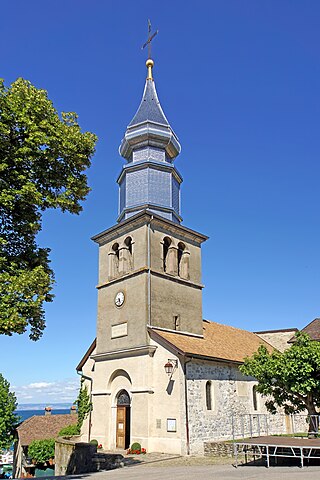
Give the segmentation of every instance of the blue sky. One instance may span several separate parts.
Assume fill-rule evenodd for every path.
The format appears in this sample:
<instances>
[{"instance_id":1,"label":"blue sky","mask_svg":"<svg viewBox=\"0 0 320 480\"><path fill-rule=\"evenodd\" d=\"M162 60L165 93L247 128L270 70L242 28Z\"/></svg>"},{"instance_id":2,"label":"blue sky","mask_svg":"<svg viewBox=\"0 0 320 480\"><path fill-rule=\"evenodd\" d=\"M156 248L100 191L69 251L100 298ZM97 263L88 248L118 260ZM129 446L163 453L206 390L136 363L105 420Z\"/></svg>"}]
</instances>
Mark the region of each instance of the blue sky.
<instances>
[{"instance_id":1,"label":"blue sky","mask_svg":"<svg viewBox=\"0 0 320 480\"><path fill-rule=\"evenodd\" d=\"M98 134L97 151L88 175L92 190L80 216L46 212L39 243L52 249L51 257L56 276L55 301L46 308L47 329L39 342L31 342L27 336L0 337L0 370L13 386L21 403L73 401L78 383L75 367L95 336L96 318L97 247L89 237L116 223L118 201L116 179L124 162L119 156L118 147L126 127L136 111L144 86L146 53L140 49L146 39L148 17L160 32L154 42L154 74L161 104L182 145L182 152L175 164L185 179L182 188L182 214L185 225L208 235L211 239L203 246L204 318L251 330L302 327L320 314L319 192L320 112L319 88L320 82L320 5L319 1L271 0L262 3L255 0L159 1L56 0L52 2L13 0L2 5L0 21L2 44L0 51L1 74L7 85L20 76L47 90L58 111L77 111L81 128Z\"/></svg>"}]
</instances>

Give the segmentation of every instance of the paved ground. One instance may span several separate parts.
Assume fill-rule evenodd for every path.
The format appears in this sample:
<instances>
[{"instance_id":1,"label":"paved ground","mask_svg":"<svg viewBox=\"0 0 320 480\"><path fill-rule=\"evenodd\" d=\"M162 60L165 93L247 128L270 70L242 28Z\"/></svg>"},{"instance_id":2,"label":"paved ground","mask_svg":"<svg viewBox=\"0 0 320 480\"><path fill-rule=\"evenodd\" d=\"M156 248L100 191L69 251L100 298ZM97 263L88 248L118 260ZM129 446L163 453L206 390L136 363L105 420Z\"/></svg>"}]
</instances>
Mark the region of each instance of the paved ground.
<instances>
[{"instance_id":1,"label":"paved ground","mask_svg":"<svg viewBox=\"0 0 320 480\"><path fill-rule=\"evenodd\" d=\"M223 457L179 457L171 455L156 453L152 453L142 456L133 455L125 456L124 467L116 470L106 471L95 473L70 476L66 477L51 477L50 480L125 480L205 480L209 479L218 480L320 480L320 465L306 467L302 469L296 466L281 466L266 468L263 459L261 465L239 465L238 469L233 466L234 459Z\"/></svg>"},{"instance_id":2,"label":"paved ground","mask_svg":"<svg viewBox=\"0 0 320 480\"><path fill-rule=\"evenodd\" d=\"M145 456L132 456L133 463L126 463L126 467L114 470L95 473L78 475L67 477L54 477L50 480L122 480L205 480L209 479L218 480L320 480L320 465L306 467L302 469L295 466L291 467L281 466L266 468L263 462L260 466L254 465L241 465L237 468L233 467L233 459L229 458L201 457L177 457L160 454L148 454Z\"/></svg>"},{"instance_id":3,"label":"paved ground","mask_svg":"<svg viewBox=\"0 0 320 480\"><path fill-rule=\"evenodd\" d=\"M309 467L302 469L295 467L271 467L267 470L264 466L259 467L243 466L236 468L230 465L218 465L161 467L157 466L152 467L149 465L142 465L138 466L133 466L115 470L85 475L74 476L72 479L91 480L115 480L119 479L134 480L193 480L198 479L205 480L209 479L222 480L309 480L315 480L320 478L320 467ZM68 477L59 477L65 479Z\"/></svg>"}]
</instances>

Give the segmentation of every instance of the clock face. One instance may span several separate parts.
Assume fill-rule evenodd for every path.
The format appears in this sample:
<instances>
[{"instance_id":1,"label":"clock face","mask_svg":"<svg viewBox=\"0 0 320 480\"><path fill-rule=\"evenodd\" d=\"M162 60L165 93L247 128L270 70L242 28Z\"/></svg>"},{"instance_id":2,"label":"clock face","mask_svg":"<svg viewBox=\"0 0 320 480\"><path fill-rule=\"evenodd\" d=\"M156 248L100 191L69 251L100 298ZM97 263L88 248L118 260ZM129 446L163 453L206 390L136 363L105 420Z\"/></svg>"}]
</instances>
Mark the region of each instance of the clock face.
<instances>
[{"instance_id":1,"label":"clock face","mask_svg":"<svg viewBox=\"0 0 320 480\"><path fill-rule=\"evenodd\" d=\"M118 307L122 306L124 302L125 298L125 296L123 292L121 291L117 293L115 297L115 305Z\"/></svg>"}]
</instances>

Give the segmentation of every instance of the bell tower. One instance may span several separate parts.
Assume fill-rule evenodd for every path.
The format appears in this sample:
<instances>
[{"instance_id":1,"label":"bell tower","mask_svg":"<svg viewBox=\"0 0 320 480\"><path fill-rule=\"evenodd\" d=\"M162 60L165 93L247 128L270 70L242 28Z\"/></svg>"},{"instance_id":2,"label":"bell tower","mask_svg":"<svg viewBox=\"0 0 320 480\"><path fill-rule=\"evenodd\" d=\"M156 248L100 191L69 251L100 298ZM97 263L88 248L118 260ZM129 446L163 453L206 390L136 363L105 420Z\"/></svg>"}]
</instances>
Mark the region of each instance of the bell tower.
<instances>
[{"instance_id":1,"label":"bell tower","mask_svg":"<svg viewBox=\"0 0 320 480\"><path fill-rule=\"evenodd\" d=\"M117 224L92 238L99 245L98 319L97 326L97 356L113 355L125 350L149 349L149 330L154 328L178 331L191 335L202 336L201 244L207 237L181 225L180 206L180 186L183 179L173 164L181 149L180 144L161 107L157 94L152 71L155 63L149 58L146 63L147 77L140 106L127 128L119 149L120 154L126 161L118 178L119 190L119 215Z\"/></svg>"}]
</instances>

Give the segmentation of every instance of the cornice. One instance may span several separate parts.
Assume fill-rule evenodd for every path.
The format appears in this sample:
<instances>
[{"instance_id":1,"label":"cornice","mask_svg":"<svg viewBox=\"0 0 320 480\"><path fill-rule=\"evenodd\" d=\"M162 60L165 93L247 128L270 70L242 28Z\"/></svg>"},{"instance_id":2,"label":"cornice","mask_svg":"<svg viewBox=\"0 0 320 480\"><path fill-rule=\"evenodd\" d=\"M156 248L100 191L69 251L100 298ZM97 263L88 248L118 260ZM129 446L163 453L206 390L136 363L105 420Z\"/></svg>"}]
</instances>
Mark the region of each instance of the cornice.
<instances>
[{"instance_id":1,"label":"cornice","mask_svg":"<svg viewBox=\"0 0 320 480\"><path fill-rule=\"evenodd\" d=\"M129 127L126 132L119 148L119 152L121 156L127 159L131 156L133 151L148 145L164 149L169 157L172 159L179 155L181 148L176 136L170 126L165 126L149 120L147 120L136 125Z\"/></svg>"},{"instance_id":2,"label":"cornice","mask_svg":"<svg viewBox=\"0 0 320 480\"><path fill-rule=\"evenodd\" d=\"M188 286L198 289L203 289L204 285L200 283L193 282L189 280L183 279L181 277L168 274L169 273L160 272L150 269L150 273L155 276L163 278L167 280L182 284ZM118 277L103 283L97 285L96 288L101 289L109 286L123 281L141 274L149 272L149 268L146 266L137 270Z\"/></svg>"},{"instance_id":3,"label":"cornice","mask_svg":"<svg viewBox=\"0 0 320 480\"><path fill-rule=\"evenodd\" d=\"M151 357L153 356L157 348L156 346L150 345L143 345L135 347L126 349L117 350L109 352L97 353L89 357L93 359L97 362L105 360L109 360L119 358L130 357L144 355L148 355Z\"/></svg>"},{"instance_id":4,"label":"cornice","mask_svg":"<svg viewBox=\"0 0 320 480\"><path fill-rule=\"evenodd\" d=\"M100 245L102 245L108 242L117 236L121 236L138 227L150 223L162 227L166 232L170 232L174 234L179 234L183 236L188 240L193 241L200 244L207 240L207 236L181 225L166 219L158 215L153 213L146 209L127 219L92 237L91 239Z\"/></svg>"},{"instance_id":5,"label":"cornice","mask_svg":"<svg viewBox=\"0 0 320 480\"><path fill-rule=\"evenodd\" d=\"M166 162L162 162L154 160L142 160L137 162L129 162L128 164L124 165L117 179L117 183L120 184L125 174L129 171L129 172L141 170L147 168L159 170L168 172L172 173L174 178L181 184L183 181L183 177L173 164Z\"/></svg>"},{"instance_id":6,"label":"cornice","mask_svg":"<svg viewBox=\"0 0 320 480\"><path fill-rule=\"evenodd\" d=\"M137 388L129 389L128 388L129 393L134 394L145 393L152 394L154 393L154 389L151 387L135 387ZM109 396L113 393L109 390L97 390L90 393L94 396Z\"/></svg>"},{"instance_id":7,"label":"cornice","mask_svg":"<svg viewBox=\"0 0 320 480\"><path fill-rule=\"evenodd\" d=\"M131 212L149 210L150 212L154 210L161 212L165 212L171 214L180 222L182 221L182 217L181 216L177 214L173 207L166 207L161 205L150 203L145 203L145 204L128 207L123 208L123 209L117 220L119 223L122 222L123 217L128 213L133 213ZM155 213L152 214L156 215Z\"/></svg>"}]
</instances>

